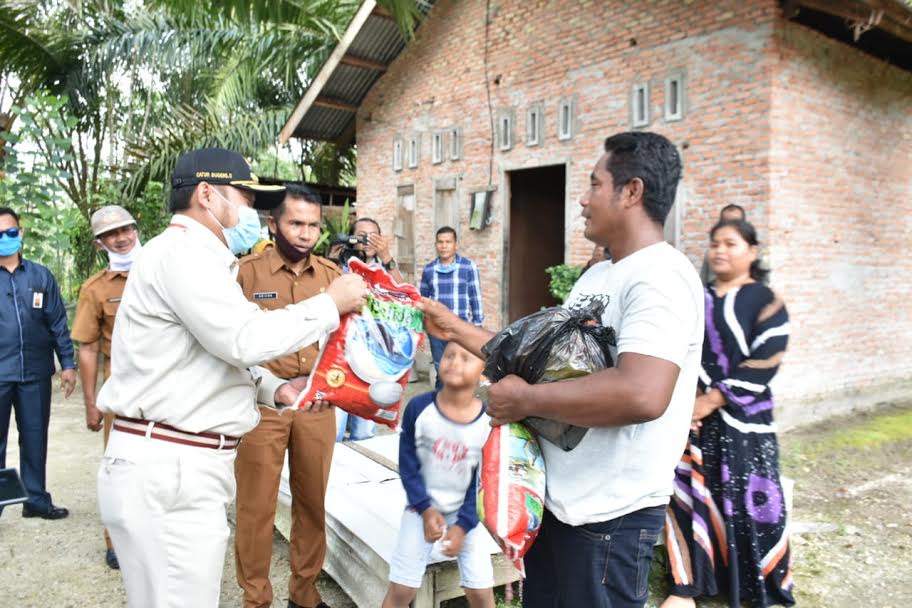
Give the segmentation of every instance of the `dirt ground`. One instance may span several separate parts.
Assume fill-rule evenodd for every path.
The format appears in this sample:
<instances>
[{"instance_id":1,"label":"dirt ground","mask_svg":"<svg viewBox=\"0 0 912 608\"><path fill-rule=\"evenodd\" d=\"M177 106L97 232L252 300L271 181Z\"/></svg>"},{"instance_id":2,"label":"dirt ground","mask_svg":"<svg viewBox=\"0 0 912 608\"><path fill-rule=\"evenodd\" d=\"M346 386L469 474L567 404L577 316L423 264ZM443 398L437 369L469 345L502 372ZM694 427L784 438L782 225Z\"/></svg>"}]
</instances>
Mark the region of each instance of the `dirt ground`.
<instances>
[{"instance_id":1,"label":"dirt ground","mask_svg":"<svg viewBox=\"0 0 912 608\"><path fill-rule=\"evenodd\" d=\"M784 473L795 480L793 552L798 606L825 608L855 607L904 608L912 605L912 480L912 402L886 405L877 411L834 420L781 436ZM48 485L56 504L70 508L71 517L57 522L20 518L20 506L8 507L0 518L0 605L30 607L50 605L79 608L124 606L127 602L119 574L103 564L104 549L95 496L95 475L101 454L101 436L85 431L82 405L78 390L68 401L55 392L50 429ZM276 534L272 571L277 606L286 606L287 543ZM235 577L231 539L226 557L220 607L241 607L241 596ZM335 608L350 608L354 605L330 578L323 576L319 583L326 602ZM9 441L8 466L18 466L18 437L13 422ZM650 606L661 600L663 586L656 584ZM700 606L724 606L709 599Z\"/></svg>"}]
</instances>

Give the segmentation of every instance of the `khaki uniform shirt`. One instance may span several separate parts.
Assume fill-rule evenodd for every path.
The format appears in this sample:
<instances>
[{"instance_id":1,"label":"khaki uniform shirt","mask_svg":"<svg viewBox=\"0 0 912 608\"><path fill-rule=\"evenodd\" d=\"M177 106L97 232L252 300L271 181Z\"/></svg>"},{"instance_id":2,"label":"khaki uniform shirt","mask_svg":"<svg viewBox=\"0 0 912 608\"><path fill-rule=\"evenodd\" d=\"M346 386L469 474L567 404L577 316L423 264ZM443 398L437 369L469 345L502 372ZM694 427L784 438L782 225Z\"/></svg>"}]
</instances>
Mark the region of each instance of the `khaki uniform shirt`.
<instances>
[{"instance_id":1,"label":"khaki uniform shirt","mask_svg":"<svg viewBox=\"0 0 912 608\"><path fill-rule=\"evenodd\" d=\"M324 292L331 282L341 274L340 269L327 259L314 255L309 256L300 275L295 275L277 249L271 248L262 253L248 256L241 260L237 279L247 299L266 310L274 310L298 303ZM315 342L294 353L287 355L264 364L274 375L286 379L309 375L319 351L319 344Z\"/></svg>"},{"instance_id":2,"label":"khaki uniform shirt","mask_svg":"<svg viewBox=\"0 0 912 608\"><path fill-rule=\"evenodd\" d=\"M128 272L104 270L90 277L83 285L80 292L75 317L71 331L71 339L84 344L93 343L100 340L100 350L104 356L104 377L108 378L110 374L111 343L115 319L122 297L128 276Z\"/></svg>"},{"instance_id":3,"label":"khaki uniform shirt","mask_svg":"<svg viewBox=\"0 0 912 608\"><path fill-rule=\"evenodd\" d=\"M238 262L220 239L207 228L187 215L177 214L162 234L150 240L133 266L116 319L112 343L112 375L99 392L98 407L103 412L161 422L189 432L210 432L240 437L255 427L260 417L256 402L271 399L277 384L266 385L269 379L278 380L267 369L255 374L250 368L299 350L321 339L339 326L338 309L330 296L323 293L300 303L267 312L246 299L237 281Z\"/></svg>"}]
</instances>

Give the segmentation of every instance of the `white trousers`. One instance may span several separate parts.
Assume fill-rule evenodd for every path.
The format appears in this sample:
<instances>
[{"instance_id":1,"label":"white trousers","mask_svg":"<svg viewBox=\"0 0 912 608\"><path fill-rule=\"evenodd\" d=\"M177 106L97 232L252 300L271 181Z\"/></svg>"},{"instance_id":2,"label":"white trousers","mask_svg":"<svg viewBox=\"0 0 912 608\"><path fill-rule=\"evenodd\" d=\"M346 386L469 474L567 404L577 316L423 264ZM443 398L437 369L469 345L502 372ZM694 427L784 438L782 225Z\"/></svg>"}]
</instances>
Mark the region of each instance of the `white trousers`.
<instances>
[{"instance_id":1,"label":"white trousers","mask_svg":"<svg viewBox=\"0 0 912 608\"><path fill-rule=\"evenodd\" d=\"M109 533L117 555L131 608L217 607L229 530L225 510L235 495L234 461L236 451L192 447L147 438L113 430L99 470L97 488L101 519Z\"/></svg>"}]
</instances>

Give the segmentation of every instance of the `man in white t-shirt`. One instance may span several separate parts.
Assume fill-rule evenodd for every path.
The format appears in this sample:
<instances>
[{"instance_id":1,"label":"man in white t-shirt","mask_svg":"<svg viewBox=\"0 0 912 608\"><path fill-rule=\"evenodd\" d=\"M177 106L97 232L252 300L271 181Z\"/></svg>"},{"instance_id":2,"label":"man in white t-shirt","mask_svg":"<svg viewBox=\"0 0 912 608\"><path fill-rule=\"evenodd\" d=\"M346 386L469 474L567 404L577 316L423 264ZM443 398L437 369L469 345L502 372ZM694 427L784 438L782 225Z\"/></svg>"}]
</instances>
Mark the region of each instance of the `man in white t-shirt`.
<instances>
[{"instance_id":1,"label":"man in white t-shirt","mask_svg":"<svg viewBox=\"0 0 912 608\"><path fill-rule=\"evenodd\" d=\"M591 175L591 186L581 201L586 238L611 250L612 260L596 264L578 281L565 305L573 309L596 301L605 306L601 322L616 329L615 367L584 377L551 384L531 385L512 375L491 386L488 411L497 425L536 416L591 428L579 445L568 453L542 439L547 475L546 509L539 537L525 558L524 607L582 606L639 607L645 604L652 549L664 521L664 511L671 494L675 467L684 448L692 414L703 339L703 293L698 274L687 258L664 241L663 224L674 201L681 170L680 158L673 144L660 134L633 131L609 137ZM439 338L456 341L477 354L492 334L462 321L431 300L422 301L427 331Z\"/></svg>"}]
</instances>

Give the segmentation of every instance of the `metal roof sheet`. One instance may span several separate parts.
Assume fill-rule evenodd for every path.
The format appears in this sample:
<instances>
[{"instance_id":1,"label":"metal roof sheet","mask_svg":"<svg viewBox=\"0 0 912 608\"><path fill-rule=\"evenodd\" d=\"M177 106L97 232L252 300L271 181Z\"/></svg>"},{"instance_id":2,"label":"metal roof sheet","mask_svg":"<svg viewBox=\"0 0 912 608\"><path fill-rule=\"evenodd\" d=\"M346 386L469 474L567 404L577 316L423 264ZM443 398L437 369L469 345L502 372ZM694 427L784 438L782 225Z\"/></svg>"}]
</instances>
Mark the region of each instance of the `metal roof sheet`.
<instances>
[{"instance_id":1,"label":"metal roof sheet","mask_svg":"<svg viewBox=\"0 0 912 608\"><path fill-rule=\"evenodd\" d=\"M374 60L388 65L395 59L404 47L405 43L395 22L388 18L372 15L366 22L355 38L349 50L352 54Z\"/></svg>"},{"instance_id":2,"label":"metal roof sheet","mask_svg":"<svg viewBox=\"0 0 912 608\"><path fill-rule=\"evenodd\" d=\"M347 111L317 106L312 106L299 124L295 132L295 136L310 139L334 141L339 138L354 118L353 114Z\"/></svg>"},{"instance_id":3,"label":"metal roof sheet","mask_svg":"<svg viewBox=\"0 0 912 608\"><path fill-rule=\"evenodd\" d=\"M311 87L320 86L315 97L309 88L283 130L283 137L304 105L304 113L294 126L290 136L309 139L335 141L344 134L353 132L354 112L324 106L319 103L320 98L358 107L384 71L351 65L342 61L335 64L329 76L319 86L317 78ZM346 55L389 66L407 46L395 21L373 9L364 21L345 50ZM416 4L422 16L426 16L435 0L416 0ZM373 0L365 0L362 9L369 3L374 6ZM324 64L323 69L333 59L329 58ZM308 94L312 98L307 104Z\"/></svg>"},{"instance_id":4,"label":"metal roof sheet","mask_svg":"<svg viewBox=\"0 0 912 608\"><path fill-rule=\"evenodd\" d=\"M336 99L357 106L365 97L374 83L378 80L382 73L377 71L344 64L340 64L336 69L332 77L324 86L321 92L321 96Z\"/></svg>"}]
</instances>

